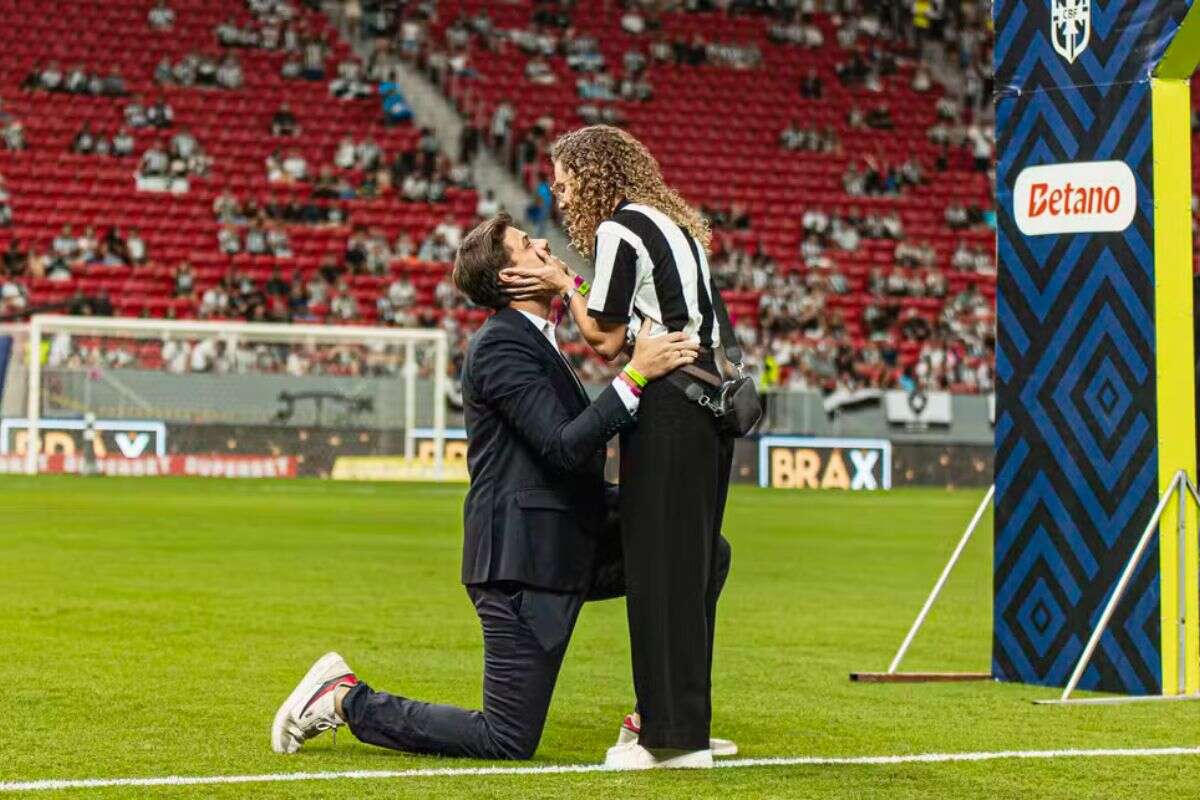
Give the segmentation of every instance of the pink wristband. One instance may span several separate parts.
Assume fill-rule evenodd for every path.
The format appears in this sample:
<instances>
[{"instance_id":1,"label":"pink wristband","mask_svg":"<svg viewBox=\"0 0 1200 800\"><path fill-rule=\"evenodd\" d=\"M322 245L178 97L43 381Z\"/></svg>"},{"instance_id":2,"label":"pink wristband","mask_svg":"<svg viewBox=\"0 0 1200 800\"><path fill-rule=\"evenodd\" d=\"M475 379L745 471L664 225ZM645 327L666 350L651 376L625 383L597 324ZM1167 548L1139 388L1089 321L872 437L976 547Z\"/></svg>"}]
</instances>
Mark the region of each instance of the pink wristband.
<instances>
[{"instance_id":1,"label":"pink wristband","mask_svg":"<svg viewBox=\"0 0 1200 800\"><path fill-rule=\"evenodd\" d=\"M642 388L638 386L634 380L624 372L618 373L618 378L624 382L629 388L635 397L640 397L642 393Z\"/></svg>"}]
</instances>

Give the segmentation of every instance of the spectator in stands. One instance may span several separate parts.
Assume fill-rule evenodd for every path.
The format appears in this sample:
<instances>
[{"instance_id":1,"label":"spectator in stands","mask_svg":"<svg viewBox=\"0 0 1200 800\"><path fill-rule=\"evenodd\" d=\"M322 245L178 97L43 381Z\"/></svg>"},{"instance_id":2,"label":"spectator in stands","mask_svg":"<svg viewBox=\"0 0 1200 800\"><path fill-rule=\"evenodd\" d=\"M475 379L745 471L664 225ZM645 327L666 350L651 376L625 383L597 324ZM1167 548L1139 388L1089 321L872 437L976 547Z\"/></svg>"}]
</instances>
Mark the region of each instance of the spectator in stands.
<instances>
[{"instance_id":1,"label":"spectator in stands","mask_svg":"<svg viewBox=\"0 0 1200 800\"><path fill-rule=\"evenodd\" d=\"M802 149L807 137L805 132L797 123L793 121L780 133L780 143L785 149L794 150Z\"/></svg>"},{"instance_id":2,"label":"spectator in stands","mask_svg":"<svg viewBox=\"0 0 1200 800\"><path fill-rule=\"evenodd\" d=\"M330 82L329 89L331 95L342 100L352 100L364 98L371 95L371 88L362 78L362 67L357 60L350 59L341 62L337 68L337 76Z\"/></svg>"},{"instance_id":3,"label":"spectator in stands","mask_svg":"<svg viewBox=\"0 0 1200 800\"><path fill-rule=\"evenodd\" d=\"M95 94L101 94L108 97L122 97L128 95L128 91L123 77L116 70L112 70L109 75L101 80L101 84L99 92L92 92Z\"/></svg>"},{"instance_id":4,"label":"spectator in stands","mask_svg":"<svg viewBox=\"0 0 1200 800\"><path fill-rule=\"evenodd\" d=\"M245 237L245 253L252 255L265 255L269 253L269 249L267 239L266 232L263 228L257 221L252 221L247 229Z\"/></svg>"},{"instance_id":5,"label":"spectator in stands","mask_svg":"<svg viewBox=\"0 0 1200 800\"><path fill-rule=\"evenodd\" d=\"M57 61L51 61L46 68L40 74L40 84L41 88L47 91L59 91L63 86L64 76Z\"/></svg>"},{"instance_id":6,"label":"spectator in stands","mask_svg":"<svg viewBox=\"0 0 1200 800\"><path fill-rule=\"evenodd\" d=\"M230 298L226 283L222 281L212 286L203 293L197 315L202 319L216 317L223 317L230 308ZM164 348L163 357L167 359L167 354Z\"/></svg>"},{"instance_id":7,"label":"spectator in stands","mask_svg":"<svg viewBox=\"0 0 1200 800\"><path fill-rule=\"evenodd\" d=\"M191 297L195 290L195 276L189 263L184 261L177 266L173 273L174 293L175 297Z\"/></svg>"},{"instance_id":8,"label":"spectator in stands","mask_svg":"<svg viewBox=\"0 0 1200 800\"><path fill-rule=\"evenodd\" d=\"M475 211L477 219L487 219L499 213L500 209L500 205L495 196L495 192L490 188L478 199Z\"/></svg>"},{"instance_id":9,"label":"spectator in stands","mask_svg":"<svg viewBox=\"0 0 1200 800\"><path fill-rule=\"evenodd\" d=\"M73 139L71 149L75 154L91 154L95 148L96 138L91 129L90 122L85 122L83 126L77 133Z\"/></svg>"},{"instance_id":10,"label":"spectator in stands","mask_svg":"<svg viewBox=\"0 0 1200 800\"><path fill-rule=\"evenodd\" d=\"M218 74L221 66L216 57L205 54L195 56L196 72L196 84L201 86L217 88L221 85L218 78Z\"/></svg>"},{"instance_id":11,"label":"spectator in stands","mask_svg":"<svg viewBox=\"0 0 1200 800\"><path fill-rule=\"evenodd\" d=\"M373 138L369 137L356 145L355 150L355 164L358 169L368 171L377 169L381 164L384 154L377 142Z\"/></svg>"},{"instance_id":12,"label":"spectator in stands","mask_svg":"<svg viewBox=\"0 0 1200 800\"><path fill-rule=\"evenodd\" d=\"M286 101L279 108L272 117L271 128L272 135L277 136L295 136L302 132L297 120Z\"/></svg>"},{"instance_id":13,"label":"spectator in stands","mask_svg":"<svg viewBox=\"0 0 1200 800\"><path fill-rule=\"evenodd\" d=\"M27 295L24 286L14 279L9 278L0 282L0 315L13 315L24 311L27 306Z\"/></svg>"},{"instance_id":14,"label":"spectator in stands","mask_svg":"<svg viewBox=\"0 0 1200 800\"><path fill-rule=\"evenodd\" d=\"M462 226L458 223L453 214L447 214L439 224L434 229L435 235L440 235L446 243L452 250L456 251L460 244L463 232Z\"/></svg>"},{"instance_id":15,"label":"spectator in stands","mask_svg":"<svg viewBox=\"0 0 1200 800\"><path fill-rule=\"evenodd\" d=\"M328 48L323 40L315 36L309 36L304 41L302 47L302 77L311 81L323 80L325 76L325 60L327 56Z\"/></svg>"},{"instance_id":16,"label":"spectator in stands","mask_svg":"<svg viewBox=\"0 0 1200 800\"><path fill-rule=\"evenodd\" d=\"M173 27L175 19L175 13L167 4L166 0L158 0L155 6L150 9L147 17L149 26L153 29L158 30L169 30Z\"/></svg>"},{"instance_id":17,"label":"spectator in stands","mask_svg":"<svg viewBox=\"0 0 1200 800\"><path fill-rule=\"evenodd\" d=\"M130 227L128 235L124 239L125 250L127 258L130 264L135 265L140 265L146 262L148 253L146 244L140 235L138 229Z\"/></svg>"},{"instance_id":18,"label":"spectator in stands","mask_svg":"<svg viewBox=\"0 0 1200 800\"><path fill-rule=\"evenodd\" d=\"M73 261L78 253L77 239L73 234L72 228L69 224L63 226L59 234L53 239L51 247L54 255L66 262Z\"/></svg>"},{"instance_id":19,"label":"spectator in stands","mask_svg":"<svg viewBox=\"0 0 1200 800\"><path fill-rule=\"evenodd\" d=\"M236 229L231 225L225 225L218 230L218 245L222 253L229 255L235 255L241 252L242 247L240 238Z\"/></svg>"},{"instance_id":20,"label":"spectator in stands","mask_svg":"<svg viewBox=\"0 0 1200 800\"><path fill-rule=\"evenodd\" d=\"M976 171L987 172L991 165L993 150L993 143L981 126L973 125L968 130L967 135L970 142Z\"/></svg>"},{"instance_id":21,"label":"spectator in stands","mask_svg":"<svg viewBox=\"0 0 1200 800\"><path fill-rule=\"evenodd\" d=\"M392 254L395 259L410 259L415 257L418 249L416 243L408 230L402 230L395 240L392 249Z\"/></svg>"},{"instance_id":22,"label":"spectator in stands","mask_svg":"<svg viewBox=\"0 0 1200 800\"><path fill-rule=\"evenodd\" d=\"M637 7L629 7L621 17L620 22L621 28L626 32L633 35L640 35L646 31L646 20Z\"/></svg>"},{"instance_id":23,"label":"spectator in stands","mask_svg":"<svg viewBox=\"0 0 1200 800\"><path fill-rule=\"evenodd\" d=\"M146 109L146 117L150 125L161 129L173 126L174 114L173 109L167 102L164 96L160 96L157 102L153 104Z\"/></svg>"},{"instance_id":24,"label":"spectator in stands","mask_svg":"<svg viewBox=\"0 0 1200 800\"><path fill-rule=\"evenodd\" d=\"M0 258L0 263L4 268L4 273L9 276L20 277L27 271L28 253L24 250L20 241L16 239L10 239L7 247ZM7 191L0 184L0 192L5 198L2 202L7 203Z\"/></svg>"},{"instance_id":25,"label":"spectator in stands","mask_svg":"<svg viewBox=\"0 0 1200 800\"><path fill-rule=\"evenodd\" d=\"M197 83L201 78L202 59L194 54L188 54L170 66L170 80L165 82L173 82L179 86L188 87ZM215 77L215 66L211 66L212 62L206 62L211 68L211 74Z\"/></svg>"},{"instance_id":26,"label":"spectator in stands","mask_svg":"<svg viewBox=\"0 0 1200 800\"><path fill-rule=\"evenodd\" d=\"M958 203L951 203L947 208L945 214L945 220L947 225L953 230L961 230L970 226L970 224L966 208Z\"/></svg>"},{"instance_id":27,"label":"spectator in stands","mask_svg":"<svg viewBox=\"0 0 1200 800\"><path fill-rule=\"evenodd\" d=\"M275 265L272 269L271 274L264 286L265 293L269 296L283 296L288 294L290 287L289 283L284 279L279 265Z\"/></svg>"},{"instance_id":28,"label":"spectator in stands","mask_svg":"<svg viewBox=\"0 0 1200 800\"><path fill-rule=\"evenodd\" d=\"M240 205L235 195L230 190L226 190L214 199L212 209L217 221L223 224L236 224L245 222Z\"/></svg>"},{"instance_id":29,"label":"spectator in stands","mask_svg":"<svg viewBox=\"0 0 1200 800\"><path fill-rule=\"evenodd\" d=\"M441 203L448 201L447 192L449 185L448 181L444 174L439 172L434 174L429 183L428 194L428 198L431 203Z\"/></svg>"},{"instance_id":30,"label":"spectator in stands","mask_svg":"<svg viewBox=\"0 0 1200 800\"><path fill-rule=\"evenodd\" d=\"M932 79L928 67L921 63L914 72L911 87L915 91L921 93L928 92L932 87Z\"/></svg>"},{"instance_id":31,"label":"spectator in stands","mask_svg":"<svg viewBox=\"0 0 1200 800\"><path fill-rule=\"evenodd\" d=\"M293 253L290 245L290 241L285 229L280 224L274 224L268 227L266 235L268 249L271 254L277 257L291 257Z\"/></svg>"},{"instance_id":32,"label":"spectator in stands","mask_svg":"<svg viewBox=\"0 0 1200 800\"><path fill-rule=\"evenodd\" d=\"M280 150L276 149L265 160L265 164L268 182L273 183L281 183L287 181L287 176L284 170L283 165L284 157Z\"/></svg>"},{"instance_id":33,"label":"spectator in stands","mask_svg":"<svg viewBox=\"0 0 1200 800\"><path fill-rule=\"evenodd\" d=\"M89 75L82 65L76 65L67 75L65 80L64 87L65 91L74 94L86 94L89 90Z\"/></svg>"},{"instance_id":34,"label":"spectator in stands","mask_svg":"<svg viewBox=\"0 0 1200 800\"><path fill-rule=\"evenodd\" d=\"M223 88L233 90L240 89L244 82L244 78L242 68L237 58L231 54L227 54L222 60L216 72L215 79L216 83Z\"/></svg>"},{"instance_id":35,"label":"spectator in stands","mask_svg":"<svg viewBox=\"0 0 1200 800\"><path fill-rule=\"evenodd\" d=\"M140 95L136 95L133 101L124 108L123 114L127 125L135 129L145 127L151 124L147 114L147 110L142 103L142 99Z\"/></svg>"},{"instance_id":36,"label":"spectator in stands","mask_svg":"<svg viewBox=\"0 0 1200 800\"><path fill-rule=\"evenodd\" d=\"M800 84L800 93L802 98L819 100L823 98L823 82L818 73L815 67L810 67Z\"/></svg>"},{"instance_id":37,"label":"spectator in stands","mask_svg":"<svg viewBox=\"0 0 1200 800\"><path fill-rule=\"evenodd\" d=\"M12 224L13 216L11 204L11 196L6 184L2 176L0 176L0 227L7 227ZM5 251L4 264L7 270L12 274L13 268L9 261L9 254L16 243L15 239L9 241L9 251Z\"/></svg>"},{"instance_id":38,"label":"spectator in stands","mask_svg":"<svg viewBox=\"0 0 1200 800\"><path fill-rule=\"evenodd\" d=\"M199 145L194 135L188 129L184 128L178 131L170 140L170 153L173 158L181 160L186 164L199 152Z\"/></svg>"},{"instance_id":39,"label":"spectator in stands","mask_svg":"<svg viewBox=\"0 0 1200 800\"><path fill-rule=\"evenodd\" d=\"M408 175L404 181L401 192L404 199L410 202L427 202L429 199L429 182L424 176L415 172Z\"/></svg>"},{"instance_id":40,"label":"spectator in stands","mask_svg":"<svg viewBox=\"0 0 1200 800\"><path fill-rule=\"evenodd\" d=\"M550 66L549 62L543 56L536 56L525 63L524 76L531 83L542 86L552 85L557 82L557 77Z\"/></svg>"},{"instance_id":41,"label":"spectator in stands","mask_svg":"<svg viewBox=\"0 0 1200 800\"><path fill-rule=\"evenodd\" d=\"M280 71L281 77L287 80L292 80L300 78L303 74L302 63L298 54L290 49L282 62Z\"/></svg>"},{"instance_id":42,"label":"spectator in stands","mask_svg":"<svg viewBox=\"0 0 1200 800\"><path fill-rule=\"evenodd\" d=\"M84 262L93 262L97 257L99 249L99 243L94 230L93 226L87 226L82 234L77 240L77 260Z\"/></svg>"},{"instance_id":43,"label":"spectator in stands","mask_svg":"<svg viewBox=\"0 0 1200 800\"><path fill-rule=\"evenodd\" d=\"M407 311L415 305L417 297L415 288L410 280L403 276L399 276L389 285L386 296L392 309L396 311Z\"/></svg>"},{"instance_id":44,"label":"spectator in stands","mask_svg":"<svg viewBox=\"0 0 1200 800\"><path fill-rule=\"evenodd\" d=\"M847 125L852 130L862 130L867 127L866 118L860 107L856 104L852 104L847 113Z\"/></svg>"},{"instance_id":45,"label":"spectator in stands","mask_svg":"<svg viewBox=\"0 0 1200 800\"><path fill-rule=\"evenodd\" d=\"M123 127L113 136L111 154L117 157L127 157L133 154L135 145L135 140L127 128Z\"/></svg>"},{"instance_id":46,"label":"spectator in stands","mask_svg":"<svg viewBox=\"0 0 1200 800\"><path fill-rule=\"evenodd\" d=\"M429 262L451 262L454 257L454 250L442 235L437 233L431 233L422 244L417 256L418 260Z\"/></svg>"},{"instance_id":47,"label":"spectator in stands","mask_svg":"<svg viewBox=\"0 0 1200 800\"><path fill-rule=\"evenodd\" d=\"M351 292L344 277L338 283L330 301L330 314L340 320L347 321L357 319L359 311L357 301Z\"/></svg>"},{"instance_id":48,"label":"spectator in stands","mask_svg":"<svg viewBox=\"0 0 1200 800\"><path fill-rule=\"evenodd\" d=\"M335 151L334 158L334 164L338 169L347 170L354 168L357 158L357 149L353 140L349 137L345 137L340 140Z\"/></svg>"},{"instance_id":49,"label":"spectator in stands","mask_svg":"<svg viewBox=\"0 0 1200 800\"><path fill-rule=\"evenodd\" d=\"M27 148L27 144L25 136L23 124L19 121L14 119L9 121L2 126L2 135L6 149L13 151L22 151Z\"/></svg>"},{"instance_id":50,"label":"spectator in stands","mask_svg":"<svg viewBox=\"0 0 1200 800\"><path fill-rule=\"evenodd\" d=\"M155 82L161 85L172 83L175 79L174 65L169 57L165 56L160 59L155 68L153 75Z\"/></svg>"},{"instance_id":51,"label":"spectator in stands","mask_svg":"<svg viewBox=\"0 0 1200 800\"><path fill-rule=\"evenodd\" d=\"M882 103L869 110L866 116L866 125L877 130L890 130L894 128L894 122L891 115L890 108L887 103Z\"/></svg>"}]
</instances>

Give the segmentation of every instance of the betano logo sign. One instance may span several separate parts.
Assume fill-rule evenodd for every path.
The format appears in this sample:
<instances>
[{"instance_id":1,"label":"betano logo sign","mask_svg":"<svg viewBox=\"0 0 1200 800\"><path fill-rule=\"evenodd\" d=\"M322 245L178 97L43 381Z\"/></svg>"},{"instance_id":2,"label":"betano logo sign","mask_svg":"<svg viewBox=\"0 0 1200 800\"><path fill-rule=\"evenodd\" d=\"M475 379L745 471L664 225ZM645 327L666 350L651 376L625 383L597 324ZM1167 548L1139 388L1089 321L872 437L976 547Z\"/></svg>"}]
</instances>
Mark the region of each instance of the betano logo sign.
<instances>
[{"instance_id":1,"label":"betano logo sign","mask_svg":"<svg viewBox=\"0 0 1200 800\"><path fill-rule=\"evenodd\" d=\"M1132 223L1137 211L1137 191L1135 178L1129 167L1122 161L1101 161L1058 164L1028 167L1017 176L1013 197L1013 213L1020 231L1027 236L1072 233L1120 232Z\"/></svg>"}]
</instances>

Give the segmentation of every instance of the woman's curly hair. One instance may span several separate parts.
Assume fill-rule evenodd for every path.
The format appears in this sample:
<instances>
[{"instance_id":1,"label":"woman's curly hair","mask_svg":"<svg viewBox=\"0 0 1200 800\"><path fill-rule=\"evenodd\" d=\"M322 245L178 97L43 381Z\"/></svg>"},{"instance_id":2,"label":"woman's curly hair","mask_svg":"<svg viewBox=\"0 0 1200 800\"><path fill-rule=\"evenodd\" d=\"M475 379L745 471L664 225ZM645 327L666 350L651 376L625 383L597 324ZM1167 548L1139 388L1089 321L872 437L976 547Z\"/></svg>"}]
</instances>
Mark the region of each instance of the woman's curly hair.
<instances>
[{"instance_id":1,"label":"woman's curly hair","mask_svg":"<svg viewBox=\"0 0 1200 800\"><path fill-rule=\"evenodd\" d=\"M566 226L573 245L584 257L591 257L597 229L601 222L610 217L617 202L622 199L654 207L664 213L695 238L707 252L711 242L711 232L707 220L664 182L658 162L644 145L630 134L618 128L605 125L594 125L575 130L560 137L551 148L550 157L573 174L576 185L571 204L564 212Z\"/></svg>"}]
</instances>

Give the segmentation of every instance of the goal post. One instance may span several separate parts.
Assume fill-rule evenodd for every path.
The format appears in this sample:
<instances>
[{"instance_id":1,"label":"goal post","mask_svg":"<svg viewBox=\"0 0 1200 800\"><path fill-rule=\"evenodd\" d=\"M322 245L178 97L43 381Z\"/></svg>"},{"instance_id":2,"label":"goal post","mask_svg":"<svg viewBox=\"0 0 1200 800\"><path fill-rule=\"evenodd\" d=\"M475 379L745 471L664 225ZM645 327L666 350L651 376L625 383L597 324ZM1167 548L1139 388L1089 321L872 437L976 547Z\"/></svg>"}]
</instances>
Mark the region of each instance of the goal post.
<instances>
[{"instance_id":1,"label":"goal post","mask_svg":"<svg viewBox=\"0 0 1200 800\"><path fill-rule=\"evenodd\" d=\"M28 323L25 420L5 419L0 434L0 454L8 454L20 444L26 473L38 474L52 453L50 437L68 449L97 439L104 453L118 445L128 459L159 449L170 430L169 455L219 455L236 465L240 459L276 457L288 473L330 476L339 464L357 459L417 460L417 431L431 442L420 454L428 463L422 473L435 480L444 476L447 417L449 342L444 330L373 327L36 315Z\"/></svg>"}]
</instances>

